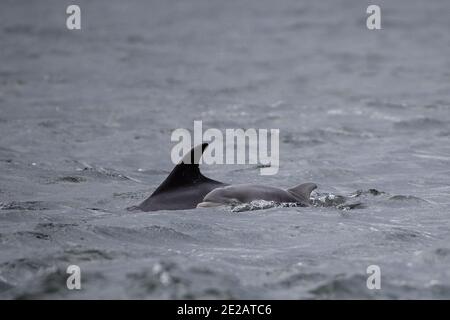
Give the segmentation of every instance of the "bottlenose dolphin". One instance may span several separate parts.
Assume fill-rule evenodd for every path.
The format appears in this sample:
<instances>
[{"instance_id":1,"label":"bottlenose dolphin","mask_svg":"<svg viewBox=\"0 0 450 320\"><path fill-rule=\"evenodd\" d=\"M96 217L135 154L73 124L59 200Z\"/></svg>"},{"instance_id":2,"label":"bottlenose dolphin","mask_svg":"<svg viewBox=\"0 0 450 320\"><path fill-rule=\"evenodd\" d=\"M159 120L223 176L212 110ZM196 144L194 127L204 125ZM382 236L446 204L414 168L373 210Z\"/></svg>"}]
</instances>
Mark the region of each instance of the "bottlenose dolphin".
<instances>
[{"instance_id":1,"label":"bottlenose dolphin","mask_svg":"<svg viewBox=\"0 0 450 320\"><path fill-rule=\"evenodd\" d=\"M198 208L205 207L213 207L223 205L234 205L244 203L248 203L255 200L261 200L272 201L282 203L298 203L307 207L310 203L310 195L313 190L317 188L316 184L312 183L305 183L285 190L280 188L260 185L242 184L218 187L207 194L204 198L202 202L197 205Z\"/></svg>"},{"instance_id":2,"label":"bottlenose dolphin","mask_svg":"<svg viewBox=\"0 0 450 320\"><path fill-rule=\"evenodd\" d=\"M313 183L305 183L285 190L280 188L258 185L244 184L230 185L210 179L202 175L199 169L199 160L209 143L204 143L191 149L175 167L169 175L153 193L148 198L135 208L143 211L174 210L190 209L200 207L210 207L222 205L231 205L250 202L254 200L260 200L273 201L283 203L299 203L303 205L310 205L310 193L318 187Z\"/></svg>"},{"instance_id":3,"label":"bottlenose dolphin","mask_svg":"<svg viewBox=\"0 0 450 320\"><path fill-rule=\"evenodd\" d=\"M202 175L199 169L199 161L201 156L209 143L204 143L191 149L175 167L169 175L153 193L144 201L135 208L145 211L168 210L178 210L195 208L203 200L204 196L217 187L225 186L227 184L210 179Z\"/></svg>"}]
</instances>

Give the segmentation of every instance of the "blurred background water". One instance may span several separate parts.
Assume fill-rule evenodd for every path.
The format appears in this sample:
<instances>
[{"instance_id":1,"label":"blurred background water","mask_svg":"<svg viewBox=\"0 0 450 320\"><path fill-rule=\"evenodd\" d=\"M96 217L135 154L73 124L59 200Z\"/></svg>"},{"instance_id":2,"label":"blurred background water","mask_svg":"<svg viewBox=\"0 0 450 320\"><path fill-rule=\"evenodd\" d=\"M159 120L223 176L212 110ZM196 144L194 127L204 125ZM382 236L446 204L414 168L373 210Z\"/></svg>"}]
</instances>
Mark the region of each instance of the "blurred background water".
<instances>
[{"instance_id":1,"label":"blurred background water","mask_svg":"<svg viewBox=\"0 0 450 320\"><path fill-rule=\"evenodd\" d=\"M329 299L340 298L450 298L450 89L450 2L445 0L427 1L331 1L257 0L80 1L82 31L66 30L66 8L72 1L1 1L0 10L0 298L248 298ZM206 176L229 183L256 183L287 187L311 180L319 185L312 208L270 206L262 211L255 207L209 209L151 213L129 212L125 209L144 200L170 172L171 131L177 128L193 129L193 120L202 120L204 128L280 128L280 170L276 176L260 176L258 166L213 165L201 167ZM67 265L80 265L82 273L82 291L68 291L65 285ZM382 30L371 31L366 28L366 7L371 4L381 5ZM366 268L373 264L381 267L381 290L366 289Z\"/></svg>"}]
</instances>

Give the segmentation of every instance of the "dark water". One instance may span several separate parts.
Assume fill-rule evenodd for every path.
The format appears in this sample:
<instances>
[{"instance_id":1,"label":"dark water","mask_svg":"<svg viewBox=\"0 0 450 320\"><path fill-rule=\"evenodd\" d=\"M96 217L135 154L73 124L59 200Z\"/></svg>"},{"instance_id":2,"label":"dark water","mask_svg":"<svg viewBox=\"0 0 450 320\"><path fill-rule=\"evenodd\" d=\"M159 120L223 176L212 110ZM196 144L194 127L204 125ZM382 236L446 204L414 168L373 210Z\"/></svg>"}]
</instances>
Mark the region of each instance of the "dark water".
<instances>
[{"instance_id":1,"label":"dark water","mask_svg":"<svg viewBox=\"0 0 450 320\"><path fill-rule=\"evenodd\" d=\"M450 19L449 1L377 1L382 10L382 31L369 31L365 26L366 9L370 2L358 1L79 1L82 12L82 31L67 31L65 10L70 1L1 1L0 9L0 298L450 298ZM257 183L288 187L308 180L319 184L311 207L274 207L266 204L251 207L193 210L151 213L129 212L124 208L137 204L150 194L172 169L170 133L176 128L193 129L193 120L203 120L204 128L280 128L280 172L273 176L260 176L258 166L203 166L206 176L229 183ZM66 267L72 263L82 267L82 291L66 290ZM381 291L366 289L366 268L374 263L382 269Z\"/></svg>"}]
</instances>

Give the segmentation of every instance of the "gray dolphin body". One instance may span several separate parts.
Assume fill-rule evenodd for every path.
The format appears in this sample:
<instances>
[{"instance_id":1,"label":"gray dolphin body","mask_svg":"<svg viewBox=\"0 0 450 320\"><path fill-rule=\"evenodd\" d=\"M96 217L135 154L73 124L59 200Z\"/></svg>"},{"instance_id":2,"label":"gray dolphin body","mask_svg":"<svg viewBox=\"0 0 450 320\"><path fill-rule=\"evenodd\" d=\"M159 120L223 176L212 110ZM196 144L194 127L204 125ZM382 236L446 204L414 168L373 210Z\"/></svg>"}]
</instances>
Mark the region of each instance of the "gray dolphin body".
<instances>
[{"instance_id":1,"label":"gray dolphin body","mask_svg":"<svg viewBox=\"0 0 450 320\"><path fill-rule=\"evenodd\" d=\"M286 190L278 188L266 186L245 184L237 185L230 185L210 179L202 175L199 169L199 160L208 144L204 143L191 149L175 167L169 175L153 193L148 198L135 208L143 211L172 210L177 210L190 209L198 207L207 207L250 202L254 200L261 200L281 202L295 202L308 206L310 194L317 186L312 183L306 183Z\"/></svg>"},{"instance_id":2,"label":"gray dolphin body","mask_svg":"<svg viewBox=\"0 0 450 320\"><path fill-rule=\"evenodd\" d=\"M316 184L312 183L304 183L292 188L286 189L260 185L242 184L218 187L207 194L204 198L202 202L197 205L197 207L213 207L223 205L232 205L244 203L248 203L255 200L261 200L272 201L282 203L299 203L306 206L310 205L310 195L313 190L317 188Z\"/></svg>"},{"instance_id":3,"label":"gray dolphin body","mask_svg":"<svg viewBox=\"0 0 450 320\"><path fill-rule=\"evenodd\" d=\"M202 175L199 169L199 160L203 152L209 144L205 143L191 149L175 167L169 175L153 193L144 201L139 205L136 208L146 212L150 211L165 210L179 210L195 208L203 200L204 196L217 187L225 186L227 184L210 179Z\"/></svg>"}]
</instances>

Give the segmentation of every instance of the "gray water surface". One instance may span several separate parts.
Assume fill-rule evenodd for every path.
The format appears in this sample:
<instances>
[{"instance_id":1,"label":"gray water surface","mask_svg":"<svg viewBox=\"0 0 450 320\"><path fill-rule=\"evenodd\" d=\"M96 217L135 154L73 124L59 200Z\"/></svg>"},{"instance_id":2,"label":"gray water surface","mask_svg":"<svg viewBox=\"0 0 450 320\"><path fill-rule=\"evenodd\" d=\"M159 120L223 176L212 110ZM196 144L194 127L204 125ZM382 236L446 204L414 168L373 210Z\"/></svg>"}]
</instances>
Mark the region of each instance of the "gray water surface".
<instances>
[{"instance_id":1,"label":"gray water surface","mask_svg":"<svg viewBox=\"0 0 450 320\"><path fill-rule=\"evenodd\" d=\"M0 8L0 298L283 298L291 299L346 298L450 298L450 2L446 0L428 1L377 1L382 10L382 31L368 31L365 25L367 1L174 0L166 1L78 1L82 11L82 31L68 31L65 26L67 1L1 1ZM193 120L203 120L203 128L280 128L280 170L276 176L260 176L258 166L213 165L201 167L206 176L229 183L254 183L288 187L311 180L319 185L312 207L273 207L262 210L216 208L154 213L130 212L125 209L143 201L170 172L171 131L177 128L193 129ZM83 290L71 291L66 288L66 267L72 264L81 266ZM366 268L373 264L381 267L381 290L368 290Z\"/></svg>"}]
</instances>

